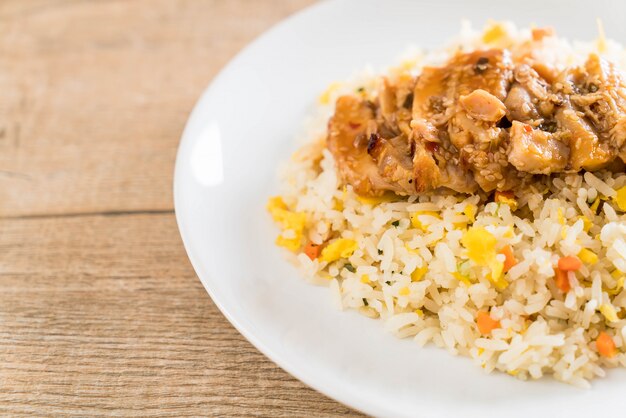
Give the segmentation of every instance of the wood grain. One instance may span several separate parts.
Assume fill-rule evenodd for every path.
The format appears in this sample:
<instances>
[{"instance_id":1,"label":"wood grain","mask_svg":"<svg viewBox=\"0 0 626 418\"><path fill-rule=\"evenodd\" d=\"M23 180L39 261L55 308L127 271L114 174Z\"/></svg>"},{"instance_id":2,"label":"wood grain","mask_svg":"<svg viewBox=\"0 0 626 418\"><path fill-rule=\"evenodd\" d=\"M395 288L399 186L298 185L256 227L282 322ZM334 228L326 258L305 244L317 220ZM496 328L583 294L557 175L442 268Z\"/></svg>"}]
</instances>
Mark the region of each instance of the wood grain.
<instances>
[{"instance_id":1,"label":"wood grain","mask_svg":"<svg viewBox=\"0 0 626 418\"><path fill-rule=\"evenodd\" d=\"M274 1L234 0L211 1L191 0L86 1L82 0L3 0L0 4L0 55L1 59L0 90L0 215L21 215L125 210L172 209L171 174L176 148L185 122L198 96L227 61L256 35L278 20L311 2L307 0Z\"/></svg>"},{"instance_id":2,"label":"wood grain","mask_svg":"<svg viewBox=\"0 0 626 418\"><path fill-rule=\"evenodd\" d=\"M262 30L312 1L196 0L3 0L0 4L0 92L0 357L0 416L358 416L353 411L313 391L285 373L256 350L225 320L203 289L187 259L175 223L171 193L172 171L176 148L186 117L203 88L230 57Z\"/></svg>"}]
</instances>

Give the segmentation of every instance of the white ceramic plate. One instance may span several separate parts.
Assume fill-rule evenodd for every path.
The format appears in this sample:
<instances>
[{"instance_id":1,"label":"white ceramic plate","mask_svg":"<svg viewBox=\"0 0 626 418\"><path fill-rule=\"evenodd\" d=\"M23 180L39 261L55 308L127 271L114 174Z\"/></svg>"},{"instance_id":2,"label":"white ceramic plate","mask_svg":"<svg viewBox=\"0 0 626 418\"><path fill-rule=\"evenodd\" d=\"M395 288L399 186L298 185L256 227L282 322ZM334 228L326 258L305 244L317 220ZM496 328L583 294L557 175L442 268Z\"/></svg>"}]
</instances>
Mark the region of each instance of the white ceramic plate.
<instances>
[{"instance_id":1,"label":"white ceramic plate","mask_svg":"<svg viewBox=\"0 0 626 418\"><path fill-rule=\"evenodd\" d=\"M377 416L462 417L528 417L534 415L589 417L601 412L624 417L623 397L626 390L626 373L612 370L607 378L593 382L592 390L580 390L546 379L535 382L522 382L500 373L486 375L467 358L451 357L446 351L430 347L420 349L411 340L401 341L384 332L381 323L350 312L339 312L333 307L328 289L307 284L272 243L277 232L265 210L266 199L276 190L276 167L296 149L294 137L318 96L330 82L344 78L368 64L381 68L394 62L409 44L436 47L458 33L460 19L469 18L478 28L489 18L514 20L519 26L550 24L560 33L574 39L594 39L596 32L595 17L602 17L608 35L619 40L626 40L626 2L596 0L587 2L534 0L514 1L397 1L350 0L324 2L287 19L246 48L220 74L202 96L188 122L180 145L175 172L175 207L180 230L192 264L211 297L234 326L263 353L293 375L319 391L357 409Z\"/></svg>"}]
</instances>

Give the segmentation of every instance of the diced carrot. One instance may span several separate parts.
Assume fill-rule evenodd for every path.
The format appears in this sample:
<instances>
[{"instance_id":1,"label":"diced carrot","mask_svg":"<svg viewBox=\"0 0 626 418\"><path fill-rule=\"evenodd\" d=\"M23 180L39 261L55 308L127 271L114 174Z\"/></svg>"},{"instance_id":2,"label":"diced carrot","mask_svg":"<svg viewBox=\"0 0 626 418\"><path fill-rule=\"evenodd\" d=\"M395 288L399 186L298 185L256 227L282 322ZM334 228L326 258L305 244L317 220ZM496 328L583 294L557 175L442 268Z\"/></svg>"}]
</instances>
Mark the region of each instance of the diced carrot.
<instances>
[{"instance_id":1,"label":"diced carrot","mask_svg":"<svg viewBox=\"0 0 626 418\"><path fill-rule=\"evenodd\" d=\"M567 293L570 289L571 288L567 273L568 272L560 269L561 268L556 268L555 271L555 281L556 285L562 292Z\"/></svg>"},{"instance_id":2,"label":"diced carrot","mask_svg":"<svg viewBox=\"0 0 626 418\"><path fill-rule=\"evenodd\" d=\"M567 256L559 259L558 262L558 269L566 271L576 271L582 267L582 263L578 257L572 256Z\"/></svg>"},{"instance_id":3,"label":"diced carrot","mask_svg":"<svg viewBox=\"0 0 626 418\"><path fill-rule=\"evenodd\" d=\"M481 334L486 335L490 333L493 329L500 328L500 322L496 320L492 319L488 313L484 311L479 311L477 314L477 318L476 320L477 326Z\"/></svg>"},{"instance_id":4,"label":"diced carrot","mask_svg":"<svg viewBox=\"0 0 626 418\"><path fill-rule=\"evenodd\" d=\"M602 356L610 358L616 355L617 351L615 344L611 336L602 330L598 336L596 340L596 346L598 351Z\"/></svg>"},{"instance_id":5,"label":"diced carrot","mask_svg":"<svg viewBox=\"0 0 626 418\"><path fill-rule=\"evenodd\" d=\"M512 249L508 244L499 251L499 254L503 254L505 257L503 269L504 272L510 271L509 270L518 263L514 255Z\"/></svg>"},{"instance_id":6,"label":"diced carrot","mask_svg":"<svg viewBox=\"0 0 626 418\"><path fill-rule=\"evenodd\" d=\"M551 27L544 27L542 28L533 28L531 32L532 33L532 37L534 41L541 41L543 38L554 35L554 29Z\"/></svg>"},{"instance_id":7,"label":"diced carrot","mask_svg":"<svg viewBox=\"0 0 626 418\"><path fill-rule=\"evenodd\" d=\"M320 252L321 246L321 245L314 244L313 242L308 242L305 246L303 252L312 260L314 260L318 258Z\"/></svg>"}]
</instances>

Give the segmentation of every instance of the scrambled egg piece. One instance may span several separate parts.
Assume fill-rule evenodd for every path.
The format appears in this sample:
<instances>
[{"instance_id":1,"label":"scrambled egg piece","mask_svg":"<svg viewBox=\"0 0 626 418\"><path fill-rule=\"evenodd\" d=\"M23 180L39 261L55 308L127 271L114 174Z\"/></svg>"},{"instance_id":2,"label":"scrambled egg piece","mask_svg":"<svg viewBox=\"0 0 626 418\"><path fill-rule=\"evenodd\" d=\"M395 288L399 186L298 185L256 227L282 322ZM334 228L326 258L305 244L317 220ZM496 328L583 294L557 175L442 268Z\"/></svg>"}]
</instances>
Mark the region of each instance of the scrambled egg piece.
<instances>
[{"instance_id":1,"label":"scrambled egg piece","mask_svg":"<svg viewBox=\"0 0 626 418\"><path fill-rule=\"evenodd\" d=\"M276 245L283 247L293 252L295 252L300 248L301 244L301 239L299 238L286 238L281 235L279 235L276 239L275 241Z\"/></svg>"},{"instance_id":2,"label":"scrambled egg piece","mask_svg":"<svg viewBox=\"0 0 626 418\"><path fill-rule=\"evenodd\" d=\"M303 213L293 212L289 211L285 203L281 197L279 196L270 198L267 208L274 220L281 225L284 230L290 229L295 231L296 233L303 230L306 222L306 215Z\"/></svg>"},{"instance_id":3,"label":"scrambled egg piece","mask_svg":"<svg viewBox=\"0 0 626 418\"><path fill-rule=\"evenodd\" d=\"M615 197L615 202L620 210L620 211L625 212L626 212L626 186L624 186L617 190L617 194Z\"/></svg>"},{"instance_id":4,"label":"scrambled egg piece","mask_svg":"<svg viewBox=\"0 0 626 418\"><path fill-rule=\"evenodd\" d=\"M502 290L508 286L508 282L503 278L503 270L504 266L502 262L497 260L496 255L496 238L483 227L472 227L462 236L461 241L462 245L467 249L469 259L478 265L491 268L491 274L487 277L496 287L497 289Z\"/></svg>"},{"instance_id":5,"label":"scrambled egg piece","mask_svg":"<svg viewBox=\"0 0 626 418\"><path fill-rule=\"evenodd\" d=\"M340 238L335 240L330 243L323 249L321 253L320 260L326 262L332 262L337 260L341 258L348 258L353 254L357 247L356 241L349 239Z\"/></svg>"},{"instance_id":6,"label":"scrambled egg piece","mask_svg":"<svg viewBox=\"0 0 626 418\"><path fill-rule=\"evenodd\" d=\"M462 237L461 240L462 245L468 250L468 257L477 264L483 266L488 266L495 257L496 255L496 238L483 227L470 227Z\"/></svg>"},{"instance_id":7,"label":"scrambled egg piece","mask_svg":"<svg viewBox=\"0 0 626 418\"><path fill-rule=\"evenodd\" d=\"M270 213L274 218L274 213L279 210L287 210L287 206L281 196L274 196L269 199L267 206L267 208Z\"/></svg>"},{"instance_id":8,"label":"scrambled egg piece","mask_svg":"<svg viewBox=\"0 0 626 418\"><path fill-rule=\"evenodd\" d=\"M287 231L289 230L294 232L288 238L280 234L275 241L278 246L284 247L294 252L298 250L302 243L306 221L306 215L303 213L293 212L289 211L287 206L284 201L280 196L269 198L267 208L273 219L280 224L282 230Z\"/></svg>"}]
</instances>

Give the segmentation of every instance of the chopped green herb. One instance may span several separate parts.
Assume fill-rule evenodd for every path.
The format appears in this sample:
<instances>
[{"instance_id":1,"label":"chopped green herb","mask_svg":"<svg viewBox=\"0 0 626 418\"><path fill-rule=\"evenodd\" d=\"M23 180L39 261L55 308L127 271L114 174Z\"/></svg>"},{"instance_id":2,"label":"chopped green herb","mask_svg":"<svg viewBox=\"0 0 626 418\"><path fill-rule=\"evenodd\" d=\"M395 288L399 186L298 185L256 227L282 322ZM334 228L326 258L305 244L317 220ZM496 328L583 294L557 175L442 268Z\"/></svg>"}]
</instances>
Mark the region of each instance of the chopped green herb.
<instances>
[{"instance_id":1,"label":"chopped green herb","mask_svg":"<svg viewBox=\"0 0 626 418\"><path fill-rule=\"evenodd\" d=\"M363 91L365 90L364 87L360 87L355 90L359 93L365 92Z\"/></svg>"},{"instance_id":2,"label":"chopped green herb","mask_svg":"<svg viewBox=\"0 0 626 418\"><path fill-rule=\"evenodd\" d=\"M380 249L377 250L379 255L382 255L383 253L384 252Z\"/></svg>"},{"instance_id":3,"label":"chopped green herb","mask_svg":"<svg viewBox=\"0 0 626 418\"><path fill-rule=\"evenodd\" d=\"M398 227L400 223L400 222L401 221L397 220L391 223L394 227Z\"/></svg>"},{"instance_id":4,"label":"chopped green herb","mask_svg":"<svg viewBox=\"0 0 626 418\"><path fill-rule=\"evenodd\" d=\"M344 265L344 269L345 268L349 271L353 273L357 270L355 268L352 264L348 263Z\"/></svg>"},{"instance_id":5,"label":"chopped green herb","mask_svg":"<svg viewBox=\"0 0 626 418\"><path fill-rule=\"evenodd\" d=\"M369 306L368 302L364 297L362 300L364 305L367 306Z\"/></svg>"},{"instance_id":6,"label":"chopped green herb","mask_svg":"<svg viewBox=\"0 0 626 418\"><path fill-rule=\"evenodd\" d=\"M388 285L391 285L391 282L389 281L384 282Z\"/></svg>"},{"instance_id":7,"label":"chopped green herb","mask_svg":"<svg viewBox=\"0 0 626 418\"><path fill-rule=\"evenodd\" d=\"M545 122L539 126L540 129L547 132L554 133L557 131L558 127L557 123L553 121L547 121L549 122Z\"/></svg>"},{"instance_id":8,"label":"chopped green herb","mask_svg":"<svg viewBox=\"0 0 626 418\"><path fill-rule=\"evenodd\" d=\"M469 275L470 264L469 260L464 260L466 261L461 261L457 263L457 271L463 275Z\"/></svg>"}]
</instances>

